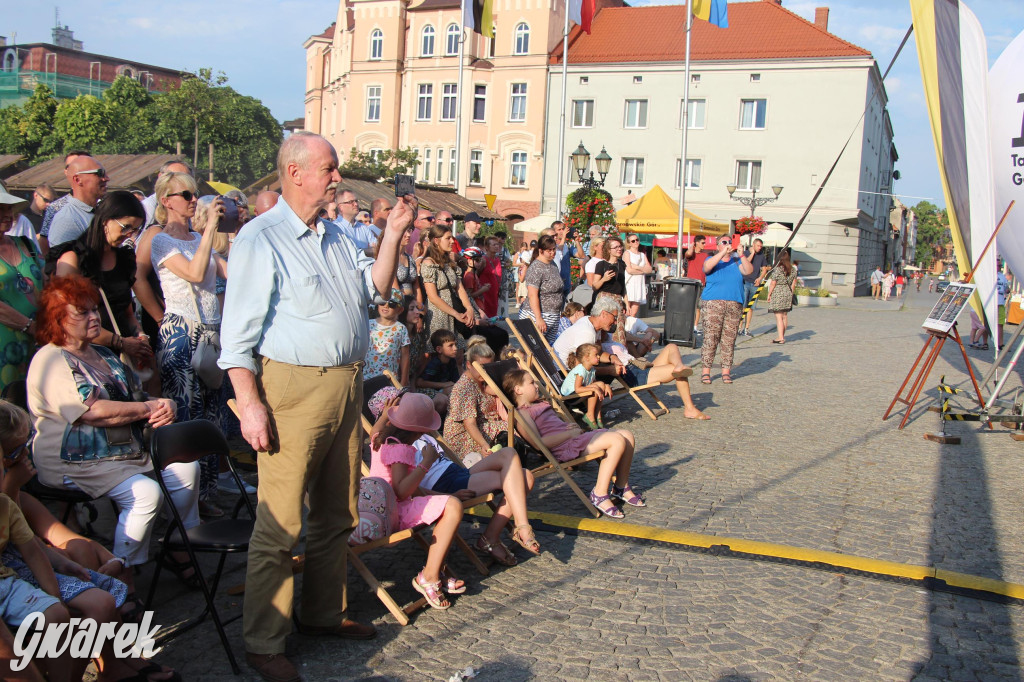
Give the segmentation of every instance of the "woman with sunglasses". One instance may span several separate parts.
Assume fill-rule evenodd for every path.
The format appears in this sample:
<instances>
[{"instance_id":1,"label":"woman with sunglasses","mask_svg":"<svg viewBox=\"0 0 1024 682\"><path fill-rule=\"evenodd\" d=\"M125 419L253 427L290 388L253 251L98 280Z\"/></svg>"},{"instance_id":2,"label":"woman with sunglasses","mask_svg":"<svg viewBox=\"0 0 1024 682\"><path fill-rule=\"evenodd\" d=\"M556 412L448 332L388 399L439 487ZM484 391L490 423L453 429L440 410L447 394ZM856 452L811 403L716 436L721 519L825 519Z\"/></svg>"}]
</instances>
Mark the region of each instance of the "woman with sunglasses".
<instances>
[{"instance_id":1,"label":"woman with sunglasses","mask_svg":"<svg viewBox=\"0 0 1024 682\"><path fill-rule=\"evenodd\" d=\"M208 333L220 333L221 312L216 288L217 276L227 279L227 262L213 249L218 235L217 224L224 212L223 199L217 197L205 210L205 225L191 229L199 201L195 180L185 173L170 173L158 179L155 189L157 201L156 218L162 229L151 241L151 263L158 276L165 301L165 309L159 331L159 349L157 356L163 395L175 401L179 422L203 418L221 425L226 404L219 386L208 386L192 368L192 359L201 338ZM224 515L213 503L217 490L218 461L215 455L201 459L200 510L205 516L216 517Z\"/></svg>"},{"instance_id":2,"label":"woman with sunglasses","mask_svg":"<svg viewBox=\"0 0 1024 682\"><path fill-rule=\"evenodd\" d=\"M136 197L129 191L115 191L107 194L97 208L88 230L76 240L55 246L48 252L46 271L57 276L79 274L91 280L103 294L107 303L100 305L102 331L95 342L111 349L116 353L124 352L129 356L136 369L151 368L154 356L147 337L142 331L134 312L132 290L136 276L135 253L129 248L121 248L137 235L145 220L145 209ZM113 321L107 309L108 304L113 315Z\"/></svg>"},{"instance_id":3,"label":"woman with sunglasses","mask_svg":"<svg viewBox=\"0 0 1024 682\"><path fill-rule=\"evenodd\" d=\"M0 362L0 391L12 383L25 378L28 365L34 351L35 316L37 309L37 297L43 284L42 262L33 242L25 237L12 237L8 234L14 225L20 211L26 208L29 202L8 193L0 186L0 348L5 350Z\"/></svg>"},{"instance_id":4,"label":"woman with sunglasses","mask_svg":"<svg viewBox=\"0 0 1024 682\"><path fill-rule=\"evenodd\" d=\"M647 303L647 290L646 275L653 273L653 268L645 253L640 251L640 241L637 234L630 234L625 238L629 249L622 255L625 263L625 280L626 296L628 300L627 315L631 317L638 317L640 305Z\"/></svg>"},{"instance_id":5,"label":"woman with sunglasses","mask_svg":"<svg viewBox=\"0 0 1024 682\"><path fill-rule=\"evenodd\" d=\"M735 342L742 316L742 309L745 302L743 283L743 276L753 273L753 265L745 253L733 249L731 236L719 237L717 251L704 261L703 270L706 276L706 284L701 296L701 311L704 327L704 337L702 349L702 384L711 384L711 369L717 350L721 349L722 382L728 384L733 383L731 372Z\"/></svg>"}]
</instances>

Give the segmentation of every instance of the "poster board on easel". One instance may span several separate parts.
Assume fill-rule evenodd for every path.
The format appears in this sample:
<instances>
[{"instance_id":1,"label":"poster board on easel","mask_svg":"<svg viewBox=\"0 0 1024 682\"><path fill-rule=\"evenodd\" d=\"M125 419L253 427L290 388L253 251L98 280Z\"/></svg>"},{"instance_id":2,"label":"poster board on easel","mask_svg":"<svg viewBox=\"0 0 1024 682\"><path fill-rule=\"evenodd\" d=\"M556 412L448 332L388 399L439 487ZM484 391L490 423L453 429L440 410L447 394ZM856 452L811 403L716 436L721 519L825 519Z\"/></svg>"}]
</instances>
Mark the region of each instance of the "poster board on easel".
<instances>
[{"instance_id":1,"label":"poster board on easel","mask_svg":"<svg viewBox=\"0 0 1024 682\"><path fill-rule=\"evenodd\" d=\"M958 317L963 311L977 287L972 283L950 283L928 315L922 326L926 329L946 335L953 327Z\"/></svg>"}]
</instances>

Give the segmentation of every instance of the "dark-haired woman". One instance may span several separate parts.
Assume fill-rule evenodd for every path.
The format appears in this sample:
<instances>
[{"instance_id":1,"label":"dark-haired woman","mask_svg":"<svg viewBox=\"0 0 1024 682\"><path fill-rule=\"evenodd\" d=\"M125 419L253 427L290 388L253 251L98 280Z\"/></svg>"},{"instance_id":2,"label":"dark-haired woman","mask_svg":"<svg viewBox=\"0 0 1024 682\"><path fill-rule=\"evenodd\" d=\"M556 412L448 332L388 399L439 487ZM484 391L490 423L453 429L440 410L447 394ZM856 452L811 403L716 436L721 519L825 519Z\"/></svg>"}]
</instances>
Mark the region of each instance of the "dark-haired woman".
<instances>
[{"instance_id":1,"label":"dark-haired woman","mask_svg":"<svg viewBox=\"0 0 1024 682\"><path fill-rule=\"evenodd\" d=\"M93 282L103 293L114 317L112 321L105 304L101 301L100 309L102 330L96 342L118 352L126 352L138 369L152 365L153 353L147 336L143 334L134 312L132 293L136 272L135 252L128 248L123 248L126 242L138 234L145 220L145 209L135 196L127 191L115 191L107 194L97 208L89 228L78 239L51 248L47 258L47 270L59 276L79 273Z\"/></svg>"},{"instance_id":2,"label":"dark-haired woman","mask_svg":"<svg viewBox=\"0 0 1024 682\"><path fill-rule=\"evenodd\" d=\"M544 334L549 343L554 343L558 332L558 324L564 301L564 285L558 266L553 263L557 246L554 236L544 235L539 239L526 272L525 282L527 289L527 297L520 309L519 319L533 319L540 332Z\"/></svg>"},{"instance_id":3,"label":"dark-haired woman","mask_svg":"<svg viewBox=\"0 0 1024 682\"><path fill-rule=\"evenodd\" d=\"M604 241L601 255L604 260L596 265L594 272L595 276L593 286L594 292L593 303L602 298L611 297L620 304L620 312L617 317L615 330L611 334L612 340L625 346L627 341L626 326L627 307L629 303L626 296L626 263L624 259L624 244L621 238L612 235Z\"/></svg>"},{"instance_id":4,"label":"dark-haired woman","mask_svg":"<svg viewBox=\"0 0 1024 682\"><path fill-rule=\"evenodd\" d=\"M768 303L768 310L775 314L778 335L778 339L771 341L776 344L784 344L786 331L788 324L788 312L792 310L797 276L797 271L791 262L788 250L784 250L779 257L778 263L769 276Z\"/></svg>"}]
</instances>

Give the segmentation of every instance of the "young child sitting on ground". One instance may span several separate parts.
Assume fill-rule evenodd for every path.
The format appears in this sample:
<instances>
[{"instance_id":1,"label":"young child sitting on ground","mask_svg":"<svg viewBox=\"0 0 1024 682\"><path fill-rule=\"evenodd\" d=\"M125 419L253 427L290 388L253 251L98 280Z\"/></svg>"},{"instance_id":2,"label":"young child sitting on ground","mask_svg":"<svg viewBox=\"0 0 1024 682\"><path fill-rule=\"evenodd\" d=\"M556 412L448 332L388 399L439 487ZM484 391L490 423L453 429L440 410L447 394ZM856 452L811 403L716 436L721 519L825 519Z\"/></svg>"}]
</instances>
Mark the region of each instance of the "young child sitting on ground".
<instances>
[{"instance_id":1,"label":"young child sitting on ground","mask_svg":"<svg viewBox=\"0 0 1024 682\"><path fill-rule=\"evenodd\" d=\"M515 405L521 418L520 432L527 441L535 441L537 436L559 461L569 461L584 455L605 450L606 454L599 467L596 484L589 495L590 502L602 513L613 518L624 518L624 513L615 500L637 507L646 507L646 501L630 487L628 481L635 445L633 433L623 429L613 431L602 429L585 433L575 424L571 425L562 420L547 402L539 402L539 389L529 372L519 369L508 372L503 381L503 391ZM611 485L614 474L615 485Z\"/></svg>"},{"instance_id":2,"label":"young child sitting on ground","mask_svg":"<svg viewBox=\"0 0 1024 682\"><path fill-rule=\"evenodd\" d=\"M436 431L441 425L441 420L427 395L406 393L389 402L374 426L371 437L371 462L369 476L379 478L392 485L397 498L399 522L399 530L436 522L425 567L411 580L413 588L422 594L433 608L446 609L451 606L444 593L457 594L465 592L465 585L446 568L445 559L463 514L462 504L458 496L425 494L420 485L439 454L434 448L424 449L419 465L413 443L425 433ZM471 491L462 491L465 499L473 497ZM445 581L442 592L442 577Z\"/></svg>"},{"instance_id":3,"label":"young child sitting on ground","mask_svg":"<svg viewBox=\"0 0 1024 682\"><path fill-rule=\"evenodd\" d=\"M460 375L456 359L458 355L455 333L441 328L430 335L430 345L434 350L417 380L417 390L431 397L434 403L435 410L442 413L447 411L452 388L458 380Z\"/></svg>"},{"instance_id":4,"label":"young child sitting on ground","mask_svg":"<svg viewBox=\"0 0 1024 682\"><path fill-rule=\"evenodd\" d=\"M410 340L407 328L397 320L403 309L403 297L399 289L393 289L389 300L377 305L378 318L369 322L370 341L366 356L363 374L364 380L380 376L387 370L395 376L403 386L409 386Z\"/></svg>"},{"instance_id":5,"label":"young child sitting on ground","mask_svg":"<svg viewBox=\"0 0 1024 682\"><path fill-rule=\"evenodd\" d=\"M568 361L569 371L560 388L561 394L568 397L574 393L578 395L587 397L587 412L583 422L592 430L604 427L601 412L602 399L611 397L612 391L609 385L602 381L596 381L595 367L599 364L601 348L595 344L586 343L579 346L575 352L569 355Z\"/></svg>"},{"instance_id":6,"label":"young child sitting on ground","mask_svg":"<svg viewBox=\"0 0 1024 682\"><path fill-rule=\"evenodd\" d=\"M557 335L559 335L584 316L584 306L574 301L570 301L564 307L559 320Z\"/></svg>"}]
</instances>

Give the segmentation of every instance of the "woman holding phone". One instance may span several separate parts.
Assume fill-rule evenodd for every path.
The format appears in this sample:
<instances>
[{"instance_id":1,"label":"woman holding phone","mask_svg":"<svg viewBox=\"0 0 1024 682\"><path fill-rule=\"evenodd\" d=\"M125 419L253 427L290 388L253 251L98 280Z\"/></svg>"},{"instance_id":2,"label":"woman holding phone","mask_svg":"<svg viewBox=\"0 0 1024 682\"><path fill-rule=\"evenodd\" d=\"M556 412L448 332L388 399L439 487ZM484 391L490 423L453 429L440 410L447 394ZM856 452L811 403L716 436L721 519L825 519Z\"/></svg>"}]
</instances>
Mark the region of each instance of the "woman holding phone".
<instances>
[{"instance_id":1,"label":"woman holding phone","mask_svg":"<svg viewBox=\"0 0 1024 682\"><path fill-rule=\"evenodd\" d=\"M704 323L704 339L702 349L702 384L711 384L711 369L717 350L721 349L722 382L732 384L731 371L735 342L741 320L744 301L743 276L753 272L753 266L748 257L734 245L731 236L725 235L718 238L717 251L705 260L703 268L706 278L706 284L702 294L701 312Z\"/></svg>"}]
</instances>

